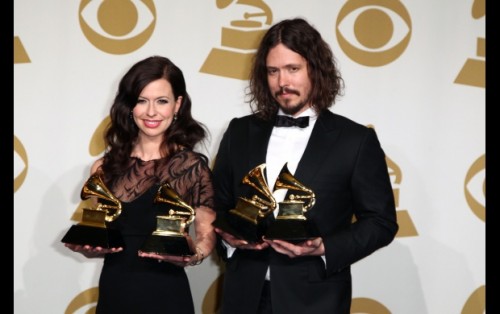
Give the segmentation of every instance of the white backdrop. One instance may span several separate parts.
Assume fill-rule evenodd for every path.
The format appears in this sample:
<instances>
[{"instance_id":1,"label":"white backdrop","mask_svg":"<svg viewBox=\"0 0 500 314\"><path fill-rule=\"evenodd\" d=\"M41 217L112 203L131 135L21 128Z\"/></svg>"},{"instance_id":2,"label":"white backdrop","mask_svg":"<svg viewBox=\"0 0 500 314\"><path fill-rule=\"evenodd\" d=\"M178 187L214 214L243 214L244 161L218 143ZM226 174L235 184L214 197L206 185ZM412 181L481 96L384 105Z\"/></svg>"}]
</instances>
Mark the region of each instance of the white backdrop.
<instances>
[{"instance_id":1,"label":"white backdrop","mask_svg":"<svg viewBox=\"0 0 500 314\"><path fill-rule=\"evenodd\" d=\"M217 1L100 0L42 1L14 0L14 313L94 313L97 283L102 260L89 260L64 248L60 240L71 225L77 222L81 209L80 189L88 177L90 164L102 154L101 133L120 78L132 64L150 55L159 54L171 58L184 72L192 99L194 117L208 126L212 136L205 153L213 160L223 131L232 117L248 114L250 110L244 102L248 63L260 35L273 23L285 18L301 16L313 23L331 46L338 60L346 85L345 95L331 110L376 129L387 157L397 204L400 231L392 244L353 265L353 313L453 313L478 314L485 311L485 0L399 1L395 0L301 1L255 0ZM224 269L213 256L199 266L187 268L198 314L217 313L217 286Z\"/></svg>"}]
</instances>

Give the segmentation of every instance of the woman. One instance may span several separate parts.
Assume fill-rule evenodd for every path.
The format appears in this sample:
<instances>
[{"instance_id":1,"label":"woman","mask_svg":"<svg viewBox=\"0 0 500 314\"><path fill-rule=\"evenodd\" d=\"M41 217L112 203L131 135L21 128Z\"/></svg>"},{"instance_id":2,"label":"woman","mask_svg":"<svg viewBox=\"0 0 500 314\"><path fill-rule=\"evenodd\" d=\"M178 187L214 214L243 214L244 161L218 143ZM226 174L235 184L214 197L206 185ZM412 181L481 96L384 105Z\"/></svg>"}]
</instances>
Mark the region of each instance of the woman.
<instances>
[{"instance_id":1,"label":"woman","mask_svg":"<svg viewBox=\"0 0 500 314\"><path fill-rule=\"evenodd\" d=\"M215 217L213 209L213 192L211 174L206 156L194 151L195 146L205 140L208 133L202 124L193 119L191 112L191 101L187 91L182 71L166 57L152 56L133 65L120 81L119 88L110 111L111 123L105 134L107 149L103 156L92 165L90 174L99 173L106 186L122 204L121 213L110 225L120 231L124 241L124 247L112 248L92 247L88 245L64 244L69 248L88 257L105 257L99 281L99 296L96 310L97 314L108 313L194 313L194 306L187 276L184 267L201 263L214 249L215 235L211 224ZM141 247L146 239L156 229L156 215L166 215L164 206L154 203L155 195L163 183L167 183L195 212L194 224L196 239L192 239L186 235L194 253L191 257L142 252Z\"/></svg>"}]
</instances>

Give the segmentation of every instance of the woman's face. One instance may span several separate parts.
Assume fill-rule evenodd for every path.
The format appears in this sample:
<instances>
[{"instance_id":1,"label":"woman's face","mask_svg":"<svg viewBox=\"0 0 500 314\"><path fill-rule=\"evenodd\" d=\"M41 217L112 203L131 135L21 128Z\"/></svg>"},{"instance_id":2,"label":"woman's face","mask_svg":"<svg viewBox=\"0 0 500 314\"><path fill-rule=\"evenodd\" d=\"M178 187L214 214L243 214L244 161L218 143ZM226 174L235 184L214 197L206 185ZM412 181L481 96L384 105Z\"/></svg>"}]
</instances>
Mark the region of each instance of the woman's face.
<instances>
[{"instance_id":1,"label":"woman's face","mask_svg":"<svg viewBox=\"0 0 500 314\"><path fill-rule=\"evenodd\" d=\"M155 139L162 140L164 133L173 121L174 114L178 112L182 101L182 96L175 99L171 85L166 79L158 79L145 86L138 98L137 103L132 112L134 120L139 129L139 139Z\"/></svg>"}]
</instances>

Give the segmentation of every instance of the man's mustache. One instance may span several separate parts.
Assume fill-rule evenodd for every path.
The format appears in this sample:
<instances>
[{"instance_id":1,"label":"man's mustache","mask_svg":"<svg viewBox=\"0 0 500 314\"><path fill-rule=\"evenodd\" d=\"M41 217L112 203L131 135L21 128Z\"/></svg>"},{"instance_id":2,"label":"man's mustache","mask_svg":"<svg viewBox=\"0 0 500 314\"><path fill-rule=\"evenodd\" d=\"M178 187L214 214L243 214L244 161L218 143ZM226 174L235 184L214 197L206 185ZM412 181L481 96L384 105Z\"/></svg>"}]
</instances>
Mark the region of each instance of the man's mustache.
<instances>
[{"instance_id":1,"label":"man's mustache","mask_svg":"<svg viewBox=\"0 0 500 314\"><path fill-rule=\"evenodd\" d=\"M281 95L285 93L292 94L297 94L295 95L300 96L300 93L298 91L285 87L281 87L281 89L275 93L275 96L277 96Z\"/></svg>"}]
</instances>

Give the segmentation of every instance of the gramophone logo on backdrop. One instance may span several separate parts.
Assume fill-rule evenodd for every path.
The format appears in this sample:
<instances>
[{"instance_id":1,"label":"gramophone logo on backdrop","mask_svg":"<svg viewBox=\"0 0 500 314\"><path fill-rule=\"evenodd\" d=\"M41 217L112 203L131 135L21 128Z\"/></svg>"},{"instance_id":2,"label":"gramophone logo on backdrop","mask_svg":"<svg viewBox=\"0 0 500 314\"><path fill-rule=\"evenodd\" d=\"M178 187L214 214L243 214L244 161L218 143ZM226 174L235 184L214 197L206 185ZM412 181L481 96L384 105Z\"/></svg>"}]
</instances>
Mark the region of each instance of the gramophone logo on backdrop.
<instances>
[{"instance_id":1,"label":"gramophone logo on backdrop","mask_svg":"<svg viewBox=\"0 0 500 314\"><path fill-rule=\"evenodd\" d=\"M476 59L468 58L462 68L455 80L454 83L468 85L472 86L485 88L485 69L486 63L485 59L486 55L486 39L479 37L476 43ZM471 14L474 19L480 19L485 17L485 0L474 0Z\"/></svg>"},{"instance_id":2,"label":"gramophone logo on backdrop","mask_svg":"<svg viewBox=\"0 0 500 314\"><path fill-rule=\"evenodd\" d=\"M151 36L155 28L156 22L156 10L152 0L99 0L95 1L87 0L82 0L79 9L79 20L82 31L87 39L97 48L105 52L112 54L124 54L132 52L144 45Z\"/></svg>"},{"instance_id":3,"label":"gramophone logo on backdrop","mask_svg":"<svg viewBox=\"0 0 500 314\"><path fill-rule=\"evenodd\" d=\"M14 64L23 63L30 63L31 61L19 37L18 36L14 36Z\"/></svg>"},{"instance_id":4,"label":"gramophone logo on backdrop","mask_svg":"<svg viewBox=\"0 0 500 314\"><path fill-rule=\"evenodd\" d=\"M399 204L400 186L402 179L402 172L398 165L388 157L386 155L386 161L388 165L388 170L392 183L393 191L397 212L397 220L399 225L399 229L395 237L403 237L418 236L418 233L407 209L400 209Z\"/></svg>"},{"instance_id":5,"label":"gramophone logo on backdrop","mask_svg":"<svg viewBox=\"0 0 500 314\"><path fill-rule=\"evenodd\" d=\"M408 210L399 208L400 192L400 187L402 180L402 172L400 168L393 160L386 156L386 162L388 167L388 171L392 185L394 197L397 213L397 220L399 227L396 237L403 237L418 236L418 233L409 213ZM368 127L375 129L373 125L369 124Z\"/></svg>"},{"instance_id":6,"label":"gramophone logo on backdrop","mask_svg":"<svg viewBox=\"0 0 500 314\"><path fill-rule=\"evenodd\" d=\"M383 66L395 60L404 52L408 45L412 34L412 25L409 13L400 1L370 0L348 0L339 12L336 23L336 34L339 45L346 55L354 61L363 65L373 67Z\"/></svg>"},{"instance_id":7,"label":"gramophone logo on backdrop","mask_svg":"<svg viewBox=\"0 0 500 314\"><path fill-rule=\"evenodd\" d=\"M254 12L246 12L242 15L244 19L230 21L231 27L223 27L221 30L221 43L222 48L213 48L200 69L200 72L226 77L244 80L249 79L251 60L267 28L263 28L263 24L271 25L272 21L272 12L268 5L262 0L236 0L236 4L245 5L256 8L260 11ZM224 9L235 1L230 0L216 0L217 8ZM263 17L265 21L256 20Z\"/></svg>"}]
</instances>

